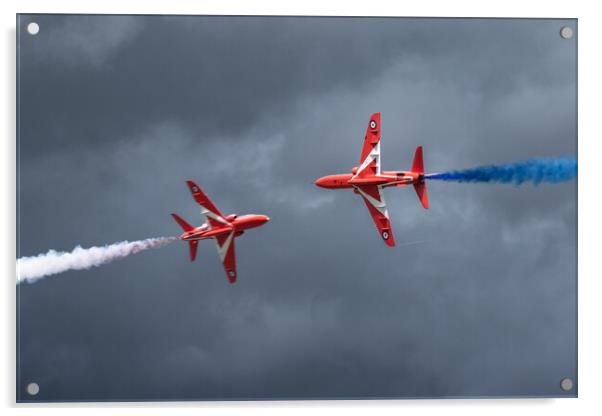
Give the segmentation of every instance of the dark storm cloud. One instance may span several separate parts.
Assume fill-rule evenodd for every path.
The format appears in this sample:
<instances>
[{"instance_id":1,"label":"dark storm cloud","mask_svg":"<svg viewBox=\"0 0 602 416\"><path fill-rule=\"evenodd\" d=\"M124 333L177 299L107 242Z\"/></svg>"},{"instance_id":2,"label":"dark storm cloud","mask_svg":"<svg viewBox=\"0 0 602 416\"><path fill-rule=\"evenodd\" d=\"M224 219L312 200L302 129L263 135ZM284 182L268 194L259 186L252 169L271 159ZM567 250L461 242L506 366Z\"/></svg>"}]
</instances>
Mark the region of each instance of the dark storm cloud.
<instances>
[{"instance_id":1,"label":"dark storm cloud","mask_svg":"<svg viewBox=\"0 0 602 416\"><path fill-rule=\"evenodd\" d=\"M20 287L20 387L34 378L41 385L40 400L251 398L482 395L556 395L561 377L576 376L575 343L576 183L522 187L429 183L431 210L423 211L411 189L389 190L386 194L398 247L392 251L381 243L362 202L351 192L329 192L312 185L319 175L347 171L356 164L369 113L383 112L383 164L386 169L408 169L415 146L424 144L428 171L575 153L575 44L558 37L561 20L318 19L151 17L122 18L35 16L42 29L56 30L41 50L36 37L24 38L21 48L20 255L133 239L180 233L168 214L174 211L196 224L200 215L182 181L195 178L224 212L269 214L271 222L236 239L239 282L229 286L211 243L201 244L197 263L188 262L186 246L178 243L88 271L68 273ZM91 24L93 28L68 41L65 35Z\"/></svg>"},{"instance_id":2,"label":"dark storm cloud","mask_svg":"<svg viewBox=\"0 0 602 416\"><path fill-rule=\"evenodd\" d=\"M72 17L38 16L37 20L49 36L23 38L23 59L31 58L31 65L24 65L21 73L23 96L36 99L22 105L22 116L35 116L37 128L44 131L44 138L38 142L38 151L55 150L57 146L89 146L115 139L116 130L124 134L138 134L148 120L167 119L188 125L204 135L240 133L270 111L272 123L277 123L300 95L345 87L356 87L377 76L400 58L428 59L424 66L447 69L439 71L442 81L487 93L506 90L514 84L544 82L556 72L537 73L528 64L531 60L540 59L553 36L545 31L535 34L519 21L472 20L459 24L449 21L376 19L342 19L246 18L202 17L186 18L154 16L137 19L129 17L86 17L82 20ZM457 44L470 45L461 51L449 47ZM517 73L508 76L509 62ZM24 133L28 134L29 126L23 125ZM35 76L42 69L45 77ZM407 74L410 81L417 74Z\"/></svg>"},{"instance_id":3,"label":"dark storm cloud","mask_svg":"<svg viewBox=\"0 0 602 416\"><path fill-rule=\"evenodd\" d=\"M22 51L26 57L29 52L37 64L48 64L60 68L65 67L71 70L77 70L83 68L90 68L100 69L122 47L136 39L136 35L140 31L142 21L132 16L106 16L101 18L93 16L81 16L77 18L56 16L41 16L35 19L42 27L42 36L36 38L28 45L31 49Z\"/></svg>"}]
</instances>

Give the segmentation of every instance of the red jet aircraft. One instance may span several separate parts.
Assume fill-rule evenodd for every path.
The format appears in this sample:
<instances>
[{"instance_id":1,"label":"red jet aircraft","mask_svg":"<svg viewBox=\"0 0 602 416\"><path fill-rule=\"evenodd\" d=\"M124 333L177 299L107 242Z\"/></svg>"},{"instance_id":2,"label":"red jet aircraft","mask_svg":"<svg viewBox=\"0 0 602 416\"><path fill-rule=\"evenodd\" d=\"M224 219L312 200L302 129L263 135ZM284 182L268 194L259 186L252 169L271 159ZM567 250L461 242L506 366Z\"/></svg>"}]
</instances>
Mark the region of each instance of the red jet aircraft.
<instances>
[{"instance_id":1,"label":"red jet aircraft","mask_svg":"<svg viewBox=\"0 0 602 416\"><path fill-rule=\"evenodd\" d=\"M422 150L422 145L416 148L411 171L381 171L381 161L380 140L381 136L380 113L374 113L371 117L367 128L360 159L360 165L353 168L350 174L341 174L325 176L316 180L315 184L321 187L332 189L351 188L362 197L384 242L391 247L396 246L391 229L388 211L382 193L383 188L404 186L412 184L424 208L428 210L428 201L426 187L424 179L424 168Z\"/></svg>"},{"instance_id":2,"label":"red jet aircraft","mask_svg":"<svg viewBox=\"0 0 602 416\"><path fill-rule=\"evenodd\" d=\"M269 221L270 217L263 215L240 215L232 214L225 217L197 184L189 180L187 184L195 200L201 207L201 212L206 218L207 222L199 227L193 227L175 213L171 214L185 232L178 238L188 241L191 261L195 260L199 240L214 238L216 242L218 252L230 283L234 283L237 278L234 239L244 233L246 229L254 228L262 225Z\"/></svg>"}]
</instances>

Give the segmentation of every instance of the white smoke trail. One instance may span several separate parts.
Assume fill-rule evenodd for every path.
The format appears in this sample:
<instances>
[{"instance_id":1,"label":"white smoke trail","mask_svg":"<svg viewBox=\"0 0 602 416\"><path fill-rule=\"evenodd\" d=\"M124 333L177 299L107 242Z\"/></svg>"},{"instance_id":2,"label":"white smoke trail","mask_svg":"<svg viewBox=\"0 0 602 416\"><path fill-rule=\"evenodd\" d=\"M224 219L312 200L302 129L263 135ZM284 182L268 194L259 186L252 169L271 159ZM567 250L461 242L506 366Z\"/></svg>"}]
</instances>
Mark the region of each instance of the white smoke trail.
<instances>
[{"instance_id":1,"label":"white smoke trail","mask_svg":"<svg viewBox=\"0 0 602 416\"><path fill-rule=\"evenodd\" d=\"M46 253L35 256L18 258L17 263L17 284L24 282L33 282L43 277L71 270L80 270L102 265L148 249L162 247L178 239L177 237L160 237L131 242L125 241L101 247L82 248L81 246L76 246L72 252L58 252L54 250L50 250Z\"/></svg>"}]
</instances>

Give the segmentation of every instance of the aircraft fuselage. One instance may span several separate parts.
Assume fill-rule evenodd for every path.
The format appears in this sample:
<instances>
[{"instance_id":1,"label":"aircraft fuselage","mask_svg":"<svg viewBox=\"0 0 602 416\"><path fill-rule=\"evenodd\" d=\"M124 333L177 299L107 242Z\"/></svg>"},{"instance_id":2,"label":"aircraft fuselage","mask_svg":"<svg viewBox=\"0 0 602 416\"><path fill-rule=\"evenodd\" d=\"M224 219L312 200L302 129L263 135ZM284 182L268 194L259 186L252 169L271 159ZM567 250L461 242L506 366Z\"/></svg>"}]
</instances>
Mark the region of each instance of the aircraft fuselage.
<instances>
[{"instance_id":1,"label":"aircraft fuselage","mask_svg":"<svg viewBox=\"0 0 602 416\"><path fill-rule=\"evenodd\" d=\"M424 174L416 172L406 171L382 171L380 175L365 176L361 177L356 177L353 171L349 174L339 174L324 176L315 181L316 185L324 188L333 189L343 189L352 188L357 186L374 185L385 187L410 185L412 184L424 182Z\"/></svg>"},{"instance_id":2,"label":"aircraft fuselage","mask_svg":"<svg viewBox=\"0 0 602 416\"><path fill-rule=\"evenodd\" d=\"M179 238L186 241L199 240L211 238L221 235L229 234L233 231L235 231L237 237L238 236L248 229L259 227L269 221L269 216L253 214L239 216L234 214L226 217L227 222L221 227L214 227L212 228L206 223L189 231L183 232Z\"/></svg>"}]
</instances>

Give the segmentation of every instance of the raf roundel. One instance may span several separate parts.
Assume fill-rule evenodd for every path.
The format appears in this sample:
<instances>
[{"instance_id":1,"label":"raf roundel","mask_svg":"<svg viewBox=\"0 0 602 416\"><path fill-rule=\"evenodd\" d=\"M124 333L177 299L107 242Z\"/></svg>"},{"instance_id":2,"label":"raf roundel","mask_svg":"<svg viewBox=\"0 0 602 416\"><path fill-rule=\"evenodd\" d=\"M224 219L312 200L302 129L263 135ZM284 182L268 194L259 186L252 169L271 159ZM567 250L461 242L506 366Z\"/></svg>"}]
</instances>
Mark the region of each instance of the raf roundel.
<instances>
[{"instance_id":1,"label":"raf roundel","mask_svg":"<svg viewBox=\"0 0 602 416\"><path fill-rule=\"evenodd\" d=\"M371 120L369 124L370 128L372 129L376 129L377 125L376 121L375 120Z\"/></svg>"},{"instance_id":2,"label":"raf roundel","mask_svg":"<svg viewBox=\"0 0 602 416\"><path fill-rule=\"evenodd\" d=\"M198 192L198 189L195 185L192 189L193 192Z\"/></svg>"},{"instance_id":3,"label":"raf roundel","mask_svg":"<svg viewBox=\"0 0 602 416\"><path fill-rule=\"evenodd\" d=\"M382 235L383 239L388 240L389 236L389 233L387 231L383 231Z\"/></svg>"}]
</instances>

